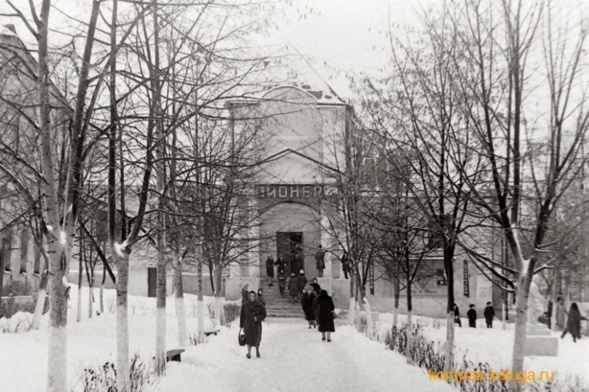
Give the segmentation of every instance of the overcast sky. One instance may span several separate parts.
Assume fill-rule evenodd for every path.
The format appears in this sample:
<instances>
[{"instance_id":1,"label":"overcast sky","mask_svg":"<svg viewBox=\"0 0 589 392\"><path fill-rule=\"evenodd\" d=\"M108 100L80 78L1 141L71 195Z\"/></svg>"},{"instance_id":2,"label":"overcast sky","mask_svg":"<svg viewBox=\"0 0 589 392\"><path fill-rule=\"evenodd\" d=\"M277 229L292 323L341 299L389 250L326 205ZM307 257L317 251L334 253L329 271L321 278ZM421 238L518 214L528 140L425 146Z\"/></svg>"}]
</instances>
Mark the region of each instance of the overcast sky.
<instances>
[{"instance_id":1,"label":"overcast sky","mask_svg":"<svg viewBox=\"0 0 589 392\"><path fill-rule=\"evenodd\" d=\"M385 35L389 22L396 26L416 24L418 20L415 13L440 0L292 0L293 6L285 9L283 15L276 15L276 22L279 27L278 31L273 31L264 40L264 44L270 44L283 53L300 53L312 59L320 74L329 81L339 94L347 98L351 94L342 73L371 74L384 64L388 39ZM87 20L91 5L91 0L53 0L53 2L66 11L78 16L83 20ZM568 9L577 16L589 14L589 0L555 0L554 5L562 9ZM52 11L52 28L59 28L59 12ZM28 0L12 0L14 4L28 11ZM7 9L6 0L0 0L0 11ZM25 34L25 28L19 27L19 34ZM3 17L0 22L4 24L9 21ZM37 4L41 0L32 0Z\"/></svg>"}]
</instances>

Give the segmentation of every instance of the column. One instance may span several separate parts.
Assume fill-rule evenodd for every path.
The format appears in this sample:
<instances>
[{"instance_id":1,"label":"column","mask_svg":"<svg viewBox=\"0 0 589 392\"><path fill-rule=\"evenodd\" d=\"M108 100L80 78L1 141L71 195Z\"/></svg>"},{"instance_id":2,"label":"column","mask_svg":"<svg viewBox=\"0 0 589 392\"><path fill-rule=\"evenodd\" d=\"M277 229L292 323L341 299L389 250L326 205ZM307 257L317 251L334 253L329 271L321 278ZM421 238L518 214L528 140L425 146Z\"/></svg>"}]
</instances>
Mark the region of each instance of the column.
<instances>
[{"instance_id":1,"label":"column","mask_svg":"<svg viewBox=\"0 0 589 392\"><path fill-rule=\"evenodd\" d=\"M258 215L259 214L257 200L251 195L247 202L249 219L249 237L250 243L247 245L250 246L248 261L249 259L249 276L251 277L260 278L261 274L260 273L261 264L260 255L260 221Z\"/></svg>"},{"instance_id":2,"label":"column","mask_svg":"<svg viewBox=\"0 0 589 392\"><path fill-rule=\"evenodd\" d=\"M321 244L326 251L325 258L325 264L324 277L333 277L333 269L332 262L334 255L330 252L332 243L332 237L329 232L330 228L329 222L324 206L321 206L321 215L320 219L321 229L320 227L321 233L320 237L321 239Z\"/></svg>"}]
</instances>

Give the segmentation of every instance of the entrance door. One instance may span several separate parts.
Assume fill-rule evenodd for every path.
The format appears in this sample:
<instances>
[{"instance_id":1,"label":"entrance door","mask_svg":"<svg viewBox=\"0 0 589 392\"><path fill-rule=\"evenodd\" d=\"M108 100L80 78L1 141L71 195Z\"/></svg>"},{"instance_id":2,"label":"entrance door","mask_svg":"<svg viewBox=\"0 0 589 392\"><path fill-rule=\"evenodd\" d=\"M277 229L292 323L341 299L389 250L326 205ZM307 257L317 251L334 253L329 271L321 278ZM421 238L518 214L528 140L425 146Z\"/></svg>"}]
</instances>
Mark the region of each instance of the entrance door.
<instances>
[{"instance_id":1,"label":"entrance door","mask_svg":"<svg viewBox=\"0 0 589 392\"><path fill-rule=\"evenodd\" d=\"M289 274L294 273L298 276L299 270L303 269L303 232L276 232L277 253L277 257L282 257L286 264L286 268L285 273Z\"/></svg>"}]
</instances>

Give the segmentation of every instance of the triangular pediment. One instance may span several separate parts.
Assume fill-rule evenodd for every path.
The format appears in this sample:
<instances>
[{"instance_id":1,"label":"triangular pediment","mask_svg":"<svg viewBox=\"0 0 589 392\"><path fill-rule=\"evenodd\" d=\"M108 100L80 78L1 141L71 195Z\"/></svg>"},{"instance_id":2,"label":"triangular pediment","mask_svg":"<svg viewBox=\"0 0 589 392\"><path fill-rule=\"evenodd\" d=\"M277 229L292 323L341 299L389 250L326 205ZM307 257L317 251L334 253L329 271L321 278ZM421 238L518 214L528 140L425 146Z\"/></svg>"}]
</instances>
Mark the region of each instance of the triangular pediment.
<instances>
[{"instance_id":1,"label":"triangular pediment","mask_svg":"<svg viewBox=\"0 0 589 392\"><path fill-rule=\"evenodd\" d=\"M332 182L333 175L337 170L305 155L296 151L290 149L286 149L278 153L268 157L264 161L260 166L256 180L257 183L275 184L279 183L298 184L306 184Z\"/></svg>"}]
</instances>

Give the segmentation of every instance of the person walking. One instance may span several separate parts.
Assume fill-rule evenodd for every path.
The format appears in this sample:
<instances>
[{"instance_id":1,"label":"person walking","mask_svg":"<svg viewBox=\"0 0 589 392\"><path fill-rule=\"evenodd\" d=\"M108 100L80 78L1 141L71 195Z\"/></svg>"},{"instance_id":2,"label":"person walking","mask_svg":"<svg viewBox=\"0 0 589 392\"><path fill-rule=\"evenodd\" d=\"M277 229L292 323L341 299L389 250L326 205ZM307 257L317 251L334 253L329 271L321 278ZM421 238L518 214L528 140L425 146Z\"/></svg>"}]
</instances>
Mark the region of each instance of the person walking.
<instances>
[{"instance_id":1,"label":"person walking","mask_svg":"<svg viewBox=\"0 0 589 392\"><path fill-rule=\"evenodd\" d=\"M494 320L495 315L495 311L493 307L491 302L487 302L484 312L484 316L486 321L486 324L487 328L492 328L493 318Z\"/></svg>"},{"instance_id":2,"label":"person walking","mask_svg":"<svg viewBox=\"0 0 589 392\"><path fill-rule=\"evenodd\" d=\"M269 283L269 287L272 287L274 282L274 260L272 256L271 255L267 257L266 264L266 272L268 279Z\"/></svg>"},{"instance_id":3,"label":"person walking","mask_svg":"<svg viewBox=\"0 0 589 392\"><path fill-rule=\"evenodd\" d=\"M325 268L325 252L322 247L322 245L319 245L315 256L316 262L316 267L318 271L318 275L319 277L323 277L323 272Z\"/></svg>"},{"instance_id":4,"label":"person walking","mask_svg":"<svg viewBox=\"0 0 589 392\"><path fill-rule=\"evenodd\" d=\"M251 359L251 348L253 345L256 349L256 355L259 359L261 357L259 348L260 346L262 335L262 322L266 317L266 312L265 308L260 301L256 297L256 293L253 291L249 291L249 301L241 308L240 321L240 327L244 332L247 350L246 358Z\"/></svg>"},{"instance_id":5,"label":"person walking","mask_svg":"<svg viewBox=\"0 0 589 392\"><path fill-rule=\"evenodd\" d=\"M460 316L460 312L458 307L455 302L453 305L454 315L454 322L458 324L460 328L462 326Z\"/></svg>"},{"instance_id":6,"label":"person walking","mask_svg":"<svg viewBox=\"0 0 589 392\"><path fill-rule=\"evenodd\" d=\"M281 296L284 296L284 292L286 287L286 280L287 278L283 268L278 271L278 279L279 289Z\"/></svg>"},{"instance_id":7,"label":"person walking","mask_svg":"<svg viewBox=\"0 0 589 392\"><path fill-rule=\"evenodd\" d=\"M279 256L276 261L275 264L278 270L282 270L286 271L286 261L280 256Z\"/></svg>"},{"instance_id":8,"label":"person walking","mask_svg":"<svg viewBox=\"0 0 589 392\"><path fill-rule=\"evenodd\" d=\"M476 328L477 312L476 314L475 306L474 304L470 304L470 308L467 313L467 315L469 322L469 327L474 328Z\"/></svg>"},{"instance_id":9,"label":"person walking","mask_svg":"<svg viewBox=\"0 0 589 392\"><path fill-rule=\"evenodd\" d=\"M335 331L333 311L335 309L332 297L328 295L327 291L319 288L319 294L314 301L315 315L318 325L318 331L321 332L322 337L321 341L331 342L331 333Z\"/></svg>"},{"instance_id":10,"label":"person walking","mask_svg":"<svg viewBox=\"0 0 589 392\"><path fill-rule=\"evenodd\" d=\"M313 303L316 297L311 286L307 285L305 288L305 291L302 296L301 303L305 315L305 319L308 321L309 329L316 328L315 316L313 309Z\"/></svg>"},{"instance_id":11,"label":"person walking","mask_svg":"<svg viewBox=\"0 0 589 392\"><path fill-rule=\"evenodd\" d=\"M581 330L581 320L586 320L586 317L581 316L577 303L572 303L570 308L568 312L566 328L564 330L561 336L562 339L567 333L571 333L574 343L577 339L581 339L580 328Z\"/></svg>"},{"instance_id":12,"label":"person walking","mask_svg":"<svg viewBox=\"0 0 589 392\"><path fill-rule=\"evenodd\" d=\"M299 276L297 277L298 281L298 285L299 293L302 294L304 293L305 287L307 283L307 279L305 276L304 271L302 268L299 272Z\"/></svg>"},{"instance_id":13,"label":"person walking","mask_svg":"<svg viewBox=\"0 0 589 392\"><path fill-rule=\"evenodd\" d=\"M295 274L296 273L291 273L291 274L288 285L289 291L290 296L293 298L293 302L294 304L297 300L299 291L298 284L298 280Z\"/></svg>"}]
</instances>

